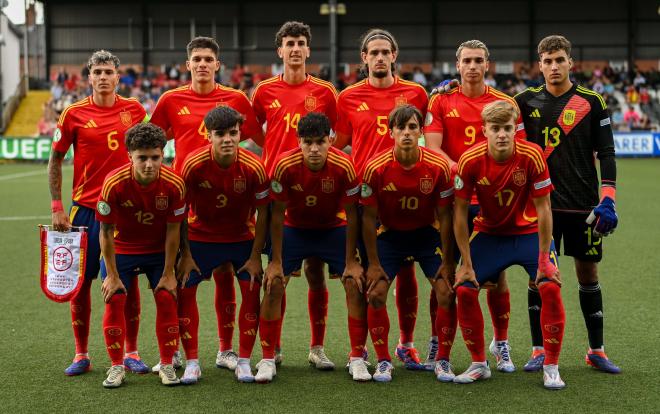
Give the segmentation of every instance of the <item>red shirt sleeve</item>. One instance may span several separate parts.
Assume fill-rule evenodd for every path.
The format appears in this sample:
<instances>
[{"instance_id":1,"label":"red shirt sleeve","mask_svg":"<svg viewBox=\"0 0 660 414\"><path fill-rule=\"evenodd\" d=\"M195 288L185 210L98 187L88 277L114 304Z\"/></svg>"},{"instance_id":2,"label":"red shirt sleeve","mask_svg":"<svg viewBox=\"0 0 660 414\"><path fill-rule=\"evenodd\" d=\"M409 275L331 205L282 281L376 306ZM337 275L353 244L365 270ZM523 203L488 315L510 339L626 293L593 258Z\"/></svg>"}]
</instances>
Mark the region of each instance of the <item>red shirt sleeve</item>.
<instances>
[{"instance_id":1,"label":"red shirt sleeve","mask_svg":"<svg viewBox=\"0 0 660 414\"><path fill-rule=\"evenodd\" d=\"M327 108L325 115L330 119L331 127L335 127L337 123L337 100L335 91L328 90L326 94Z\"/></svg>"},{"instance_id":2,"label":"red shirt sleeve","mask_svg":"<svg viewBox=\"0 0 660 414\"><path fill-rule=\"evenodd\" d=\"M266 115L265 108L261 100L262 91L261 89L266 86L260 86L258 85L254 92L252 96L252 105L253 109L258 125L263 125L266 120Z\"/></svg>"},{"instance_id":3,"label":"red shirt sleeve","mask_svg":"<svg viewBox=\"0 0 660 414\"><path fill-rule=\"evenodd\" d=\"M289 172L288 169L284 169L280 175L279 180L275 177L272 178L271 183L271 197L276 201L287 202L289 198L288 192L289 188L288 181ZM276 164L275 170L276 172L280 162Z\"/></svg>"},{"instance_id":4,"label":"red shirt sleeve","mask_svg":"<svg viewBox=\"0 0 660 414\"><path fill-rule=\"evenodd\" d=\"M352 127L348 115L347 104L346 100L345 95L341 94L337 102L336 111L337 121L334 128L336 132L346 135L352 135Z\"/></svg>"},{"instance_id":5,"label":"red shirt sleeve","mask_svg":"<svg viewBox=\"0 0 660 414\"><path fill-rule=\"evenodd\" d=\"M428 109L426 117L424 130L425 132L440 133L444 132L444 127L441 114L442 102L441 95L434 95L431 99L428 105Z\"/></svg>"},{"instance_id":6,"label":"red shirt sleeve","mask_svg":"<svg viewBox=\"0 0 660 414\"><path fill-rule=\"evenodd\" d=\"M531 197L536 198L541 197L551 193L554 187L553 186L550 178L548 169L547 164L539 150L539 154L543 160L543 170L539 172L535 165L532 163L530 163L530 167L533 171L530 176L532 177L531 184Z\"/></svg>"},{"instance_id":7,"label":"red shirt sleeve","mask_svg":"<svg viewBox=\"0 0 660 414\"><path fill-rule=\"evenodd\" d=\"M346 177L346 183L343 194L342 199L342 205L358 203L360 200L361 187L359 178L355 173L353 165L352 167L351 165L353 178L351 181L348 171Z\"/></svg>"},{"instance_id":8,"label":"red shirt sleeve","mask_svg":"<svg viewBox=\"0 0 660 414\"><path fill-rule=\"evenodd\" d=\"M267 178L262 180L256 172L254 173L255 187L255 200L256 206L266 205L270 202L272 198L270 189L271 183L267 177L265 173L265 167L261 165L263 169L263 176Z\"/></svg>"},{"instance_id":9,"label":"red shirt sleeve","mask_svg":"<svg viewBox=\"0 0 660 414\"><path fill-rule=\"evenodd\" d=\"M378 200L378 190L379 174L378 170L365 174L361 188L361 204L368 206L377 206Z\"/></svg>"},{"instance_id":10,"label":"red shirt sleeve","mask_svg":"<svg viewBox=\"0 0 660 414\"><path fill-rule=\"evenodd\" d=\"M150 118L150 122L162 128L166 132L170 129L171 125L169 122L169 118L167 114L169 95L162 95L159 99Z\"/></svg>"},{"instance_id":11,"label":"red shirt sleeve","mask_svg":"<svg viewBox=\"0 0 660 414\"><path fill-rule=\"evenodd\" d=\"M441 171L438 180L435 191L439 193L438 204L440 206L444 206L451 205L454 200L454 183L452 182L451 175L447 178L444 171Z\"/></svg>"},{"instance_id":12,"label":"red shirt sleeve","mask_svg":"<svg viewBox=\"0 0 660 414\"><path fill-rule=\"evenodd\" d=\"M104 190L100 193L98 202L97 203L95 215L97 220L100 222L110 224L117 224L117 219L116 215L119 207L116 202L116 192L117 186L113 186L107 194L107 198L102 197L105 192ZM104 187L105 190L105 184Z\"/></svg>"},{"instance_id":13,"label":"red shirt sleeve","mask_svg":"<svg viewBox=\"0 0 660 414\"><path fill-rule=\"evenodd\" d=\"M186 214L185 187L182 193L178 188L172 188L172 198L174 202L171 207L167 219L167 223L172 223L181 222L186 216L185 212Z\"/></svg>"},{"instance_id":14,"label":"red shirt sleeve","mask_svg":"<svg viewBox=\"0 0 660 414\"><path fill-rule=\"evenodd\" d=\"M66 153L73 142L74 136L75 121L69 111L65 111L59 119L53 137L53 150L62 153Z\"/></svg>"},{"instance_id":15,"label":"red shirt sleeve","mask_svg":"<svg viewBox=\"0 0 660 414\"><path fill-rule=\"evenodd\" d=\"M473 192L474 188L474 178L470 168L474 161L473 160L461 166L460 159L459 162L459 168L454 180L454 192L455 196L469 201L472 197Z\"/></svg>"},{"instance_id":16,"label":"red shirt sleeve","mask_svg":"<svg viewBox=\"0 0 660 414\"><path fill-rule=\"evenodd\" d=\"M247 139L259 134L261 127L258 122L256 117L255 112L248 98L244 95L240 93L240 96L236 103L236 109L239 113L243 114L245 118L241 128L242 139Z\"/></svg>"}]
</instances>

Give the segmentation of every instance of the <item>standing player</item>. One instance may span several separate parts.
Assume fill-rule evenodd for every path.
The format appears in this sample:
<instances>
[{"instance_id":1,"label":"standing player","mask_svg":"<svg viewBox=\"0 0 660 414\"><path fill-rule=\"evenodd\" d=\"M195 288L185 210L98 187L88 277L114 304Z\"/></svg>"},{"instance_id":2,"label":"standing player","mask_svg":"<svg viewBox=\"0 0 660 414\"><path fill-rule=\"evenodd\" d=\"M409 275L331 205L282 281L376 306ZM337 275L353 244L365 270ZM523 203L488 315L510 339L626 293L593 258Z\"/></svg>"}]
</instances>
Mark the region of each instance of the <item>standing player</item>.
<instances>
[{"instance_id":1,"label":"standing player","mask_svg":"<svg viewBox=\"0 0 660 414\"><path fill-rule=\"evenodd\" d=\"M283 24L276 34L275 39L278 57L282 59L284 70L283 74L260 82L256 87L252 96L253 107L260 124L265 125L265 134L262 158L270 177L274 174L275 161L281 154L298 146L297 128L300 119L310 112L319 112L325 114L333 126L336 119L336 106L337 92L332 84L306 74L305 63L310 54L311 31L309 26L297 21L290 21ZM308 302L313 337L317 338L322 346L325 333L328 302L328 293L325 281L322 262L313 258L304 261L304 271L309 283ZM278 334L276 362L282 361ZM286 296L282 302L283 312L286 305Z\"/></svg>"},{"instance_id":2,"label":"standing player","mask_svg":"<svg viewBox=\"0 0 660 414\"><path fill-rule=\"evenodd\" d=\"M418 145L418 140L422 133L423 114L411 104L396 108L390 115L388 125L394 140L394 147L376 155L365 167L362 189L363 219L362 232L368 258L367 282L368 290L368 327L379 362L372 378L377 381L390 382L393 368L388 348L389 321L386 304L389 287L403 263L411 257L419 263L438 297L446 297L449 291L455 266L452 253L453 243L451 232L451 209L453 190L449 165L444 158ZM433 226L437 218L440 224L440 232ZM377 219L381 224L377 231Z\"/></svg>"},{"instance_id":3,"label":"standing player","mask_svg":"<svg viewBox=\"0 0 660 414\"><path fill-rule=\"evenodd\" d=\"M361 58L368 76L365 80L349 87L340 94L337 105L338 117L336 128L337 134L336 147L341 148L347 145L352 145L352 156L357 170L361 173L370 159L376 154L393 147L394 143L389 133L388 116L394 108L410 103L425 115L428 99L425 89L419 84L403 80L394 74L395 65L399 50L397 42L391 33L382 29L372 29L363 35L361 45ZM403 265L398 275L396 289L396 301L399 319L400 337L396 352L397 357L402 360L408 369L423 369L413 342L418 304L418 286L415 278L414 263L410 262ZM362 320L363 330L367 330L367 320ZM431 307L431 318L433 323L435 307Z\"/></svg>"},{"instance_id":4,"label":"standing player","mask_svg":"<svg viewBox=\"0 0 660 414\"><path fill-rule=\"evenodd\" d=\"M179 289L179 325L183 347L187 355L186 369L181 381L186 384L196 383L202 375L198 360L198 338L199 316L196 297L197 285L221 265L228 264L237 270L242 301L239 313L239 357L235 372L239 382L254 382L249 362L257 332L260 301L261 255L267 232L269 181L262 163L256 156L238 146L241 136L240 130L243 120L242 115L230 107L222 106L209 111L204 120L211 144L193 152L183 163L182 173L188 192L189 211L187 238L184 234L177 275L185 288ZM257 214L256 224L254 216L256 210Z\"/></svg>"},{"instance_id":5,"label":"standing player","mask_svg":"<svg viewBox=\"0 0 660 414\"><path fill-rule=\"evenodd\" d=\"M578 279L580 304L588 332L589 348L586 357L587 364L607 373L620 373L621 369L609 360L604 352L602 295L598 277L597 264L602 258L602 237L612 233L619 222L615 209L616 175L615 149L609 115L605 102L599 94L571 82L569 75L573 62L570 54L572 45L565 37L554 35L542 39L538 46L539 66L547 84L540 87L528 89L515 97L522 112L528 139L542 147L556 191L552 192L553 238L559 245L564 238L564 253L574 258L576 273ZM542 304L537 290L530 289L528 297L532 330L533 350L532 357L524 369L531 371L538 370L543 360L544 351L538 314ZM595 152L600 162L600 196L598 177L594 160ZM594 224L587 219L591 210L598 219Z\"/></svg>"},{"instance_id":6,"label":"standing player","mask_svg":"<svg viewBox=\"0 0 660 414\"><path fill-rule=\"evenodd\" d=\"M88 344L91 310L90 284L97 277L100 266L99 224L95 218L94 211L105 175L128 162L127 152L124 142L124 134L128 128L145 120L146 112L135 98L124 99L115 93L119 78L118 71L119 59L108 51L100 50L91 55L87 65L93 95L67 107L61 115L53 138L53 146L48 168L53 228L58 231L68 231L72 225L87 227L88 243L86 254L86 270L82 286L78 294L71 301L70 307L76 352L73 362L65 371L65 375L80 375L92 369L88 353ZM135 279L128 298L125 312L126 318L126 352L124 363L129 370L138 373L147 373L150 369L140 360L137 344L140 316L140 300L138 283ZM69 215L65 214L61 196L62 176L62 160L72 144L74 149L74 173L71 211Z\"/></svg>"},{"instance_id":7,"label":"standing player","mask_svg":"<svg viewBox=\"0 0 660 414\"><path fill-rule=\"evenodd\" d=\"M455 179L456 194L454 218L454 232L463 262L456 275L455 287L458 301L457 312L464 340L472 356L472 363L466 371L452 379L456 383L471 383L477 380L490 378L491 373L486 360L484 341L484 322L478 299L479 287L488 282L496 282L501 272L515 263L525 268L531 280L538 286L544 305L541 315L544 341L548 349L544 367L544 387L558 390L565 386L559 374L557 365L564 331L565 317L560 291L559 273L556 267L556 254L552 240L552 217L550 207L551 180L539 146L514 138L519 113L517 107L506 101L495 101L483 109L483 132L488 141L476 145L460 156ZM481 209L474 221L474 235L468 239L468 205L475 192Z\"/></svg>"},{"instance_id":8,"label":"standing player","mask_svg":"<svg viewBox=\"0 0 660 414\"><path fill-rule=\"evenodd\" d=\"M351 355L356 354L357 365L351 371L355 380L366 381L371 379L362 356L364 339L354 340L351 330L351 320L366 314L366 303L361 289L363 285L362 269L356 258L357 235L359 227L357 215L357 202L359 198L359 180L349 157L331 146L329 118L319 113L310 113L302 118L298 124L299 148L283 153L276 163L271 189L275 200L272 210L271 234L272 242L272 259L266 271L266 291L263 302L260 329L264 358L260 363L256 378L258 382L270 382L276 373L274 357L278 330L281 323L281 302L286 284L286 278L299 268L302 260L312 258L329 265L331 274L343 274L349 318L349 332L352 348ZM321 338L312 336L308 361L318 369L325 370L334 369L334 365L325 354Z\"/></svg>"},{"instance_id":9,"label":"standing player","mask_svg":"<svg viewBox=\"0 0 660 414\"><path fill-rule=\"evenodd\" d=\"M487 46L479 40L470 40L460 44L456 52L456 68L460 75L462 84L447 93L435 95L430 100L425 129L426 146L431 149L438 152L447 158L454 174L457 162L461 155L472 146L486 140L482 127L481 113L486 104L503 99L515 106L515 101L505 94L485 84L484 77L489 67L489 52ZM510 347L508 341L508 326L510 311L510 296L505 274L503 273L494 288L487 290L487 299L494 331L494 337L489 349L496 357L498 370L511 373L515 368L510 357ZM456 331L457 321L454 296L452 295L448 303L440 304L436 321L436 330L439 336L437 341L438 351L436 358L439 368L446 368L436 372L439 380L450 381L452 377L449 361L450 353ZM468 223L471 231L473 226L472 222L480 208L474 196L469 209ZM516 136L520 138L524 137L523 124L519 118Z\"/></svg>"},{"instance_id":10,"label":"standing player","mask_svg":"<svg viewBox=\"0 0 660 414\"><path fill-rule=\"evenodd\" d=\"M191 84L165 92L158 101L150 121L167 131L170 138L174 138L176 154L174 166L177 171L181 171L181 165L188 155L195 150L208 144L208 132L204 123L204 117L211 110L219 106L229 106L244 116L245 120L241 128L241 136L260 142L263 137L248 98L242 91L216 84L215 77L220 67L218 43L213 39L206 37L195 37L187 46L187 57L186 66L191 75ZM216 361L216 366L235 370L238 356L232 349L236 303L234 284L234 269L228 264L219 267L214 273L215 288L215 305L218 324L219 348ZM159 367L153 367L156 372Z\"/></svg>"},{"instance_id":11,"label":"standing player","mask_svg":"<svg viewBox=\"0 0 660 414\"><path fill-rule=\"evenodd\" d=\"M126 145L132 162L111 172L105 179L96 209L97 219L101 222L100 241L102 254L101 271L103 282L102 290L105 306L103 325L105 341L112 365L102 386L109 388L119 387L124 380L125 370L122 359L125 328L124 310L127 291L130 291L131 281L143 272L147 275L156 303L156 332L160 355L160 378L163 385L175 385L179 383L172 362L174 353L178 346L179 329L177 316L175 263L179 245L181 221L185 218L185 186L183 180L169 168L161 165L167 140L163 130L153 124L139 124L126 132Z\"/></svg>"}]
</instances>

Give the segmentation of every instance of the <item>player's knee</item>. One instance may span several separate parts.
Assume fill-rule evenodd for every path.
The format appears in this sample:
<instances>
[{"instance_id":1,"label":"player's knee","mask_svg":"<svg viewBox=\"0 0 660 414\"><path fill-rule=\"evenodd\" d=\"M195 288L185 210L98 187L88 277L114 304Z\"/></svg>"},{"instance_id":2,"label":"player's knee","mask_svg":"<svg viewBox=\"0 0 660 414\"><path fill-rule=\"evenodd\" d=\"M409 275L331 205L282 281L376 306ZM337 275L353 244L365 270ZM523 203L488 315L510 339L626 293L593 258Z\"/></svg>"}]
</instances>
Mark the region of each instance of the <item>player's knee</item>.
<instances>
[{"instance_id":1,"label":"player's knee","mask_svg":"<svg viewBox=\"0 0 660 414\"><path fill-rule=\"evenodd\" d=\"M270 282L269 288L264 295L264 299L266 299L270 301L277 300L281 299L284 295L285 287L283 282L279 277Z\"/></svg>"},{"instance_id":2,"label":"player's knee","mask_svg":"<svg viewBox=\"0 0 660 414\"><path fill-rule=\"evenodd\" d=\"M215 269L214 274L217 273L222 273L233 272L233 267L230 261L222 264Z\"/></svg>"},{"instance_id":3,"label":"player's knee","mask_svg":"<svg viewBox=\"0 0 660 414\"><path fill-rule=\"evenodd\" d=\"M576 273L578 280L580 284L590 284L598 282L597 263L593 262L577 261L576 259L575 265Z\"/></svg>"},{"instance_id":4,"label":"player's knee","mask_svg":"<svg viewBox=\"0 0 660 414\"><path fill-rule=\"evenodd\" d=\"M380 308L385 306L387 298L387 283L384 281L380 281L371 291L368 296L368 301L369 305L375 308Z\"/></svg>"},{"instance_id":5,"label":"player's knee","mask_svg":"<svg viewBox=\"0 0 660 414\"><path fill-rule=\"evenodd\" d=\"M357 283L352 277L347 277L343 282L344 289L346 293L347 297L352 297L360 294Z\"/></svg>"},{"instance_id":6,"label":"player's knee","mask_svg":"<svg viewBox=\"0 0 660 414\"><path fill-rule=\"evenodd\" d=\"M308 282L309 286L311 290L317 290L322 289L326 287L324 269L324 263L320 259L316 258L309 258L304 261L304 268L305 276Z\"/></svg>"}]
</instances>

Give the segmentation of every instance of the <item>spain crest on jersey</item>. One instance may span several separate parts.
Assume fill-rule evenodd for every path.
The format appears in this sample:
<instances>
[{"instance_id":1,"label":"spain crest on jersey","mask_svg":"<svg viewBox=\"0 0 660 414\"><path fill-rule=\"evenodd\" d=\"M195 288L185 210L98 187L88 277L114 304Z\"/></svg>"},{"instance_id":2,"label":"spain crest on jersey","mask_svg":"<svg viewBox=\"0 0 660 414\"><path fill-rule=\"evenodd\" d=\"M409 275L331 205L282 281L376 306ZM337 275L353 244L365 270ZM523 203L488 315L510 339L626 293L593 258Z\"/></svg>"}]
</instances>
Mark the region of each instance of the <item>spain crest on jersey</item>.
<instances>
[{"instance_id":1,"label":"spain crest on jersey","mask_svg":"<svg viewBox=\"0 0 660 414\"><path fill-rule=\"evenodd\" d=\"M305 109L309 112L311 112L315 110L317 106L317 98L311 95L309 95L305 97L304 105Z\"/></svg>"},{"instance_id":2,"label":"spain crest on jersey","mask_svg":"<svg viewBox=\"0 0 660 414\"><path fill-rule=\"evenodd\" d=\"M332 178L326 178L321 180L322 185L322 189L321 187L323 193L332 193L334 190L334 179Z\"/></svg>"},{"instance_id":3,"label":"spain crest on jersey","mask_svg":"<svg viewBox=\"0 0 660 414\"><path fill-rule=\"evenodd\" d=\"M132 116L130 112L126 110L120 112L120 119L123 125L129 128L132 124Z\"/></svg>"},{"instance_id":4,"label":"spain crest on jersey","mask_svg":"<svg viewBox=\"0 0 660 414\"><path fill-rule=\"evenodd\" d=\"M420 191L424 194L429 194L432 192L433 188L433 179L429 177L424 177L426 178L420 178L420 182L419 187Z\"/></svg>"},{"instance_id":5,"label":"spain crest on jersey","mask_svg":"<svg viewBox=\"0 0 660 414\"><path fill-rule=\"evenodd\" d=\"M526 174L524 170L519 168L515 170L514 170L512 174L513 183L518 186L523 186L526 182Z\"/></svg>"},{"instance_id":6,"label":"spain crest on jersey","mask_svg":"<svg viewBox=\"0 0 660 414\"><path fill-rule=\"evenodd\" d=\"M572 125L575 121L576 115L576 111L571 109L565 109L563 114L562 121L564 125L568 126Z\"/></svg>"},{"instance_id":7,"label":"spain crest on jersey","mask_svg":"<svg viewBox=\"0 0 660 414\"><path fill-rule=\"evenodd\" d=\"M155 197L155 206L157 210L166 210L168 206L168 196L164 195L160 195Z\"/></svg>"},{"instance_id":8,"label":"spain crest on jersey","mask_svg":"<svg viewBox=\"0 0 660 414\"><path fill-rule=\"evenodd\" d=\"M234 191L237 193L242 193L246 191L246 179L242 177L240 178L235 178L233 181L234 187Z\"/></svg>"},{"instance_id":9,"label":"spain crest on jersey","mask_svg":"<svg viewBox=\"0 0 660 414\"><path fill-rule=\"evenodd\" d=\"M402 106L407 104L407 98L403 95L401 95L395 98L395 106L397 107Z\"/></svg>"}]
</instances>

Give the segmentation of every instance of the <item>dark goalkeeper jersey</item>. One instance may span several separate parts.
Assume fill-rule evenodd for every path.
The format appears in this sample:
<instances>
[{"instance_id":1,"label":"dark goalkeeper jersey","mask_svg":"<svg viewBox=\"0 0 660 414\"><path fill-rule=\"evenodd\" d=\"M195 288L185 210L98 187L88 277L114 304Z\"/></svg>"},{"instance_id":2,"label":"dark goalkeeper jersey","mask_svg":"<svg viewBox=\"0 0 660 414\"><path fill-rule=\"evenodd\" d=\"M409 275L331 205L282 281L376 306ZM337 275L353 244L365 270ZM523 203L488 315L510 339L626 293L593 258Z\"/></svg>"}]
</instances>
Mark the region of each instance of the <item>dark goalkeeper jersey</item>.
<instances>
[{"instance_id":1,"label":"dark goalkeeper jersey","mask_svg":"<svg viewBox=\"0 0 660 414\"><path fill-rule=\"evenodd\" d=\"M555 191L551 194L552 210L588 212L599 203L599 182L595 162L596 155L601 163L601 172L603 183L614 186L616 178L616 168L614 160L614 144L609 115L605 101L598 93L574 84L571 89L559 97L555 97L549 93L544 85L537 88L529 88L514 97L520 108L528 140L537 144L543 149Z\"/></svg>"}]
</instances>

